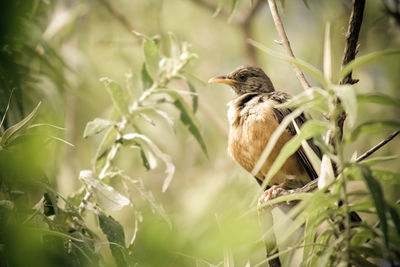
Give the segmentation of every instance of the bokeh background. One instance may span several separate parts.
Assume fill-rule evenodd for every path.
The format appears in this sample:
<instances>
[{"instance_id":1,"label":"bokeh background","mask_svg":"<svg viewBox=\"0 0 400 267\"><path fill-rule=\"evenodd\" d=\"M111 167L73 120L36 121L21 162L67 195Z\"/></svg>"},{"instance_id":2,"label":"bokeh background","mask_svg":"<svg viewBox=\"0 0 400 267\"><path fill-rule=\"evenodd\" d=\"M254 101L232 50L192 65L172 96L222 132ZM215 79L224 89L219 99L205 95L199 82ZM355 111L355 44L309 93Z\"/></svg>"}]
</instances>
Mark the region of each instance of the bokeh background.
<instances>
[{"instance_id":1,"label":"bokeh background","mask_svg":"<svg viewBox=\"0 0 400 267\"><path fill-rule=\"evenodd\" d=\"M265 2L251 1L222 1L221 11L217 14L218 1L194 0L158 0L136 1L121 0L55 1L36 0L32 1L7 1L1 4L0 43L1 54L0 65L0 110L3 117L12 91L10 106L3 127L13 125L24 117L42 100L35 122L52 124L66 129L62 130L43 127L39 134L28 136L21 146L9 151L1 151L0 173L4 183L27 193L20 204L30 210L42 196L43 189L30 183L45 175L53 188L65 196L71 195L83 185L78 178L81 170L90 169L101 135L84 140L83 133L86 123L97 117L108 118L112 108L110 96L99 81L100 77L109 77L124 86L127 73L132 73L131 88L138 91L139 75L143 60L142 41L132 30L151 36L159 35L161 44L166 41L169 32L175 33L179 41L187 41L198 56L185 70L199 94L199 108L196 114L209 154L206 158L195 140L179 120L179 113L172 108L168 112L175 114L176 128L175 134L161 119L152 125L143 120L142 129L170 157L177 168L169 190L162 194L161 189L165 174L162 166L154 171L146 172L137 153L126 150L117 157L118 164L132 177L141 177L158 202L162 204L170 220L171 226L139 196L135 197L135 209L128 207L112 214L124 227L127 241L133 236L136 218L139 222L133 257L140 266L205 266L234 262L236 266L254 265L262 261L265 255L254 200L260 192L256 181L227 155L227 133L226 104L235 96L229 88L221 85L208 85L207 80L214 76L227 73L241 64L257 64L267 72L277 89L294 94L300 93L302 89L289 64L256 50L246 42L249 37L277 51L283 50L274 40L278 39L269 10ZM350 1L307 1L308 7L302 1L286 0L281 8L283 21L296 56L322 69L322 53L325 24L330 21L334 72L339 71L345 42L344 36L351 7ZM399 13L389 14L386 8L394 11L398 1L377 1L367 1L360 39L359 55L389 48L398 48L400 43ZM361 81L356 86L357 93L379 92L400 98L400 61L398 56L389 56L359 68L353 76ZM369 119L398 119L395 109L373 105L360 105L357 124ZM371 135L347 147L348 158L355 152L362 153L385 136ZM31 236L21 234L16 240L13 252L34 251L29 244ZM391 144L380 151L379 155L392 155L400 152L400 140L394 140ZM398 159L382 165L382 169L399 170ZM109 263L113 262L108 246L99 247ZM176 82L176 89L188 90L185 84ZM386 192L394 196L399 188L391 187ZM88 221L96 227L97 221L88 214ZM71 146L49 136L55 136L70 142ZM319 84L308 76L313 85Z\"/></svg>"}]
</instances>

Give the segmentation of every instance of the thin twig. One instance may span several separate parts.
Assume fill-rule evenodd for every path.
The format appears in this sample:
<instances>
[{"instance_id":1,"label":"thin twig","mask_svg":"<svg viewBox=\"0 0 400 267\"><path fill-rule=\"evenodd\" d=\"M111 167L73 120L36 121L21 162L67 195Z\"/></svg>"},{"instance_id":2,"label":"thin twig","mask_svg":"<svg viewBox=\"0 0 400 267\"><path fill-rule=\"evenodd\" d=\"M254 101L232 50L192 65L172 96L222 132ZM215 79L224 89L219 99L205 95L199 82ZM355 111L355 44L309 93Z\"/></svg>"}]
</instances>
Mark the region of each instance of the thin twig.
<instances>
[{"instance_id":1,"label":"thin twig","mask_svg":"<svg viewBox=\"0 0 400 267\"><path fill-rule=\"evenodd\" d=\"M279 36L280 36L282 43L283 46L287 55L294 59L295 59L295 57L290 45L290 43L287 36L282 23L278 10L275 0L268 0L269 5L274 22L277 31ZM305 90L311 87L307 80L306 79L304 74L296 65L292 64L295 73L297 78L301 84L304 90Z\"/></svg>"},{"instance_id":2,"label":"thin twig","mask_svg":"<svg viewBox=\"0 0 400 267\"><path fill-rule=\"evenodd\" d=\"M373 147L361 155L362 156L357 157L356 162L360 162L368 157L374 153L386 144L396 137L400 132L400 131L394 131L390 136L383 140Z\"/></svg>"},{"instance_id":3,"label":"thin twig","mask_svg":"<svg viewBox=\"0 0 400 267\"><path fill-rule=\"evenodd\" d=\"M112 15L120 22L123 27L127 30L136 38L138 38L138 36L137 35L133 33L135 29L134 28L125 16L120 12L107 0L98 0L109 12Z\"/></svg>"}]
</instances>

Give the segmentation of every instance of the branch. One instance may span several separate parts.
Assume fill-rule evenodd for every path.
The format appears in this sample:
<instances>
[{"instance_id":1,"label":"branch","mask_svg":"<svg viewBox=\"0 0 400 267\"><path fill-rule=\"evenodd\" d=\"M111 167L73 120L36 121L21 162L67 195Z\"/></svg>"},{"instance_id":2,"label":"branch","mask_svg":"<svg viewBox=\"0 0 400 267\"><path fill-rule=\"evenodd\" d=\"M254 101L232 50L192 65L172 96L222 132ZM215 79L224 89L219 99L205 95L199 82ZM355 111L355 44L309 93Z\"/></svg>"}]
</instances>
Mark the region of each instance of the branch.
<instances>
[{"instance_id":1,"label":"branch","mask_svg":"<svg viewBox=\"0 0 400 267\"><path fill-rule=\"evenodd\" d=\"M349 21L349 23L346 35L346 43L343 56L342 63L342 69L350 62L355 59L355 57L358 51L358 40L362 22L363 18L363 14L365 5L365 0L353 0L353 6ZM341 79L340 84L354 84L359 81L356 79L352 79L352 71L347 75Z\"/></svg>"},{"instance_id":2,"label":"branch","mask_svg":"<svg viewBox=\"0 0 400 267\"><path fill-rule=\"evenodd\" d=\"M138 38L139 37L132 32L135 30L134 28L123 14L116 9L108 0L98 0L108 11L108 12L116 18L126 30L127 30L136 38Z\"/></svg>"},{"instance_id":3,"label":"branch","mask_svg":"<svg viewBox=\"0 0 400 267\"><path fill-rule=\"evenodd\" d=\"M287 55L292 58L295 59L295 57L291 48L290 43L287 36L282 23L276 4L275 0L268 0L269 5L274 22L277 31L281 39L282 43L283 46ZM295 73L297 78L301 84L304 90L305 90L311 87L307 80L306 79L304 74L296 65L292 64Z\"/></svg>"},{"instance_id":4,"label":"branch","mask_svg":"<svg viewBox=\"0 0 400 267\"><path fill-rule=\"evenodd\" d=\"M378 150L393 139L400 133L400 131L393 132L390 136L383 140L373 147L361 155L362 156L357 157L356 161L357 163L360 162L368 157Z\"/></svg>"},{"instance_id":5,"label":"branch","mask_svg":"<svg viewBox=\"0 0 400 267\"><path fill-rule=\"evenodd\" d=\"M353 0L353 6L350 17L349 22L348 29L346 35L346 41L342 63L341 67L342 69L349 63L354 60L356 55L358 51L358 40L362 22L363 18L363 14L365 5L365 0ZM343 135L343 130L344 122L346 118L346 114L347 113L343 112L338 115L337 123L339 130L339 138L341 139ZM352 78L352 71L340 80L340 84L355 84L360 80ZM339 98L336 103L340 103Z\"/></svg>"}]
</instances>

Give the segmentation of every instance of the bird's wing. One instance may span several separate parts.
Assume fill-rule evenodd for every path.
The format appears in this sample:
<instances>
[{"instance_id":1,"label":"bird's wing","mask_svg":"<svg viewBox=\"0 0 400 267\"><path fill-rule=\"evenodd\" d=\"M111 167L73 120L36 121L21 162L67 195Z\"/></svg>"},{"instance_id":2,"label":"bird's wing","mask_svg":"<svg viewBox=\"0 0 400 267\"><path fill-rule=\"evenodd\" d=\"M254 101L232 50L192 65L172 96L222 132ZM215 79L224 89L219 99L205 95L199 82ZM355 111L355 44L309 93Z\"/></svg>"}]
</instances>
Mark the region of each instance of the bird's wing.
<instances>
[{"instance_id":1,"label":"bird's wing","mask_svg":"<svg viewBox=\"0 0 400 267\"><path fill-rule=\"evenodd\" d=\"M296 153L297 158L308 174L311 180L315 180L318 176L303 148L304 147L300 147ZM276 118L280 124L284 118L291 113L295 109L287 108L273 108ZM279 104L283 103L290 99L290 95L282 92L274 92L269 98L273 100ZM318 146L316 146L312 138L307 141L311 148L320 159L322 158L322 153ZM295 117L295 122L300 129L306 121L305 115L303 113L296 118ZM293 135L296 135L296 131L292 122L288 127L289 132Z\"/></svg>"}]
</instances>

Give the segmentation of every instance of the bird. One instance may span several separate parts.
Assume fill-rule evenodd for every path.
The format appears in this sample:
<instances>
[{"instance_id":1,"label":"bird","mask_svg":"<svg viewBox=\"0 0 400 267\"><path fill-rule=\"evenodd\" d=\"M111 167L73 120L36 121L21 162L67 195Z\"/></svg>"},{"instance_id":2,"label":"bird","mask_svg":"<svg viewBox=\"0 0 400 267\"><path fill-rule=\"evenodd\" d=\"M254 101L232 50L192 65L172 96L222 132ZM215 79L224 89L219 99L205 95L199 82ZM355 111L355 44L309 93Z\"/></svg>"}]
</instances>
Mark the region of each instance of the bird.
<instances>
[{"instance_id":1,"label":"bird","mask_svg":"<svg viewBox=\"0 0 400 267\"><path fill-rule=\"evenodd\" d=\"M291 99L291 95L285 92L275 90L271 80L261 68L254 66L244 65L238 67L228 74L211 78L208 83L220 83L228 85L233 89L235 96L233 100L228 103L228 120L230 124L228 146L228 151L231 157L250 173L253 170L268 142L271 136L285 117L293 112L294 108L282 108L277 106ZM293 189L301 187L318 177L318 175L312 165L303 148L301 146L293 155L289 157L280 169L269 181L267 185L267 189L259 201L259 205L270 200L275 191L280 188L285 189ZM255 177L260 186L263 182L265 177L284 145L296 135L296 130L292 122L282 134L276 143L269 156ZM320 148L314 143L313 139L308 139L308 144L318 157L322 159L322 154ZM293 120L299 128L306 122L306 118L303 113Z\"/></svg>"}]
</instances>

